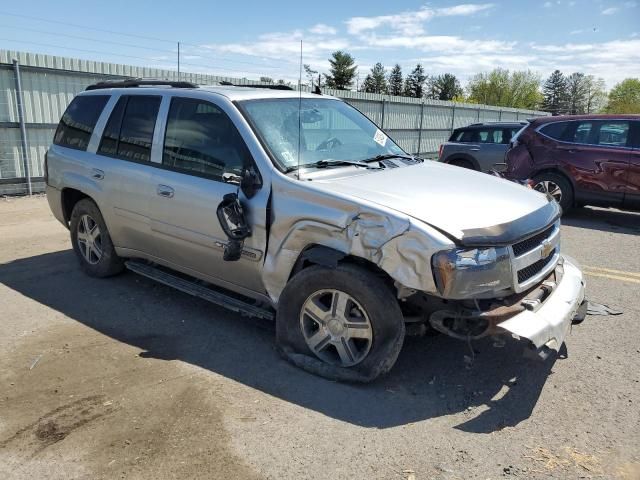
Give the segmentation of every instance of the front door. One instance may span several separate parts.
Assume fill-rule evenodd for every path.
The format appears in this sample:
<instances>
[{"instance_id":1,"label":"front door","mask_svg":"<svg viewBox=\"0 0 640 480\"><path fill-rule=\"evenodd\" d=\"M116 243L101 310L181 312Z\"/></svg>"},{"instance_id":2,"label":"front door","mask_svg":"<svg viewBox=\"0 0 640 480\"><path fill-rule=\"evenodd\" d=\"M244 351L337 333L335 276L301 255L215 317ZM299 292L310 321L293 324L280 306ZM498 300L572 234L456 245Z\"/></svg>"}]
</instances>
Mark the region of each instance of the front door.
<instances>
[{"instance_id":1,"label":"front door","mask_svg":"<svg viewBox=\"0 0 640 480\"><path fill-rule=\"evenodd\" d=\"M630 132L630 146L632 149L630 153L630 164L627 172L626 179L627 189L625 193L625 198L624 207L635 209L640 209L640 121L632 121Z\"/></svg>"},{"instance_id":2,"label":"front door","mask_svg":"<svg viewBox=\"0 0 640 480\"><path fill-rule=\"evenodd\" d=\"M249 200L239 191L238 182L244 168L252 166L252 160L243 139L222 108L206 100L183 97L174 97L169 99L161 163L153 172L155 191L151 205L151 227L154 238L155 256L168 265L197 277L217 279L217 283L232 289L238 287L260 293L264 292L260 274L266 243L263 226L266 219L257 214L266 210L266 195L259 194ZM225 194L239 192L239 196L252 222L253 235L246 240L241 260L232 262L223 261L223 251L227 238L219 223L216 211Z\"/></svg>"}]
</instances>

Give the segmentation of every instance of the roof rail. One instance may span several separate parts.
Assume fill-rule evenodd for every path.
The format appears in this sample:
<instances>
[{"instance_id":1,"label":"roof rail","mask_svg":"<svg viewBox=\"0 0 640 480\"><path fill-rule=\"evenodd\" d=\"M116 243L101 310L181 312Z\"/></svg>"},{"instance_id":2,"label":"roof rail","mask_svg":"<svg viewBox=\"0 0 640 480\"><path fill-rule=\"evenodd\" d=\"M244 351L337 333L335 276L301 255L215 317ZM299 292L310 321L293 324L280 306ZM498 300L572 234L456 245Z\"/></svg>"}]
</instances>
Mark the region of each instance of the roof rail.
<instances>
[{"instance_id":1,"label":"roof rail","mask_svg":"<svg viewBox=\"0 0 640 480\"><path fill-rule=\"evenodd\" d=\"M287 90L291 91L295 89L287 85L275 84L234 84L228 81L220 81L219 84L223 86L230 86L252 88L261 88L275 90Z\"/></svg>"},{"instance_id":2,"label":"roof rail","mask_svg":"<svg viewBox=\"0 0 640 480\"><path fill-rule=\"evenodd\" d=\"M182 81L159 80L135 78L135 79L120 80L99 82L88 86L85 90L92 90L114 88L128 88L144 86L169 86L175 88L197 88L198 86L190 82Z\"/></svg>"}]
</instances>

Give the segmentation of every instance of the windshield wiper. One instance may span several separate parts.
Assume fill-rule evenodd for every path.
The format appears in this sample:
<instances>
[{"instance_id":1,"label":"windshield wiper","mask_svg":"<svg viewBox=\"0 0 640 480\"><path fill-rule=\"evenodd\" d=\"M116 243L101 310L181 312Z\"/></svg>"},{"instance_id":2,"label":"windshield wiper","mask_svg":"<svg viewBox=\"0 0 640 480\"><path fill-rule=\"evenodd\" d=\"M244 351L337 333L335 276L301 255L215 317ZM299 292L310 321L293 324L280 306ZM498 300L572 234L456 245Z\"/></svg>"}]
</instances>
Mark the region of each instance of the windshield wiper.
<instances>
[{"instance_id":1,"label":"windshield wiper","mask_svg":"<svg viewBox=\"0 0 640 480\"><path fill-rule=\"evenodd\" d=\"M418 162L422 162L423 160L414 156L401 154L381 154L373 157L362 160L360 162L368 163L378 161L395 158L401 158L418 161Z\"/></svg>"}]
</instances>

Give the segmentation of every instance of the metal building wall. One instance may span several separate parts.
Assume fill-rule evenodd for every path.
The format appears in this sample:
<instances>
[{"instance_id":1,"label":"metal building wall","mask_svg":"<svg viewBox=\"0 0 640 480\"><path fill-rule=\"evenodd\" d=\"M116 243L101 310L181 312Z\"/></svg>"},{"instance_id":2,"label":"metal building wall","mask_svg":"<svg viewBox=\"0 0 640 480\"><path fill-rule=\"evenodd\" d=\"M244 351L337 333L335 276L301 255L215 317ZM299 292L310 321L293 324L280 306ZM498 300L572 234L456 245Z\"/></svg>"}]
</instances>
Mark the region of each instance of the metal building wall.
<instances>
[{"instance_id":1,"label":"metal building wall","mask_svg":"<svg viewBox=\"0 0 640 480\"><path fill-rule=\"evenodd\" d=\"M179 72L175 71L5 50L0 50L0 194L26 193L28 189L24 161L26 153L33 192L44 190L43 175L44 155L52 140L58 121L74 96L91 84L103 80L130 77L160 78L177 80ZM361 111L382 128L403 148L409 152L427 157L434 156L440 144L446 140L453 129L480 121L519 120L547 114L542 112L401 97L328 89L323 92L343 99ZM217 84L224 80L239 84L257 83L248 79L180 72L179 79L199 84ZM18 109L14 60L18 60L22 92L26 148L24 152Z\"/></svg>"}]
</instances>

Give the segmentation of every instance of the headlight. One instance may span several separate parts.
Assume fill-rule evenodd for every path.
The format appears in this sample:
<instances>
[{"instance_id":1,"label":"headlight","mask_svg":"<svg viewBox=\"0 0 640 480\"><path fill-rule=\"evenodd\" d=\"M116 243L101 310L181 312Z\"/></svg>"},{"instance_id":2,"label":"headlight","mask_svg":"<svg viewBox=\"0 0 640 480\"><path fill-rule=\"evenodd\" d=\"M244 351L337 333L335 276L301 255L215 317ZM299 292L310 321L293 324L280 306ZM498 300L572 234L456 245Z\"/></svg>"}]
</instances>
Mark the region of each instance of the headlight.
<instances>
[{"instance_id":1,"label":"headlight","mask_svg":"<svg viewBox=\"0 0 640 480\"><path fill-rule=\"evenodd\" d=\"M504 247L490 247L492 248L458 249L439 252L432 257L432 263L435 280L439 292L444 298L455 299L491 297L493 293L510 288L512 284L512 276L508 250Z\"/></svg>"}]
</instances>

